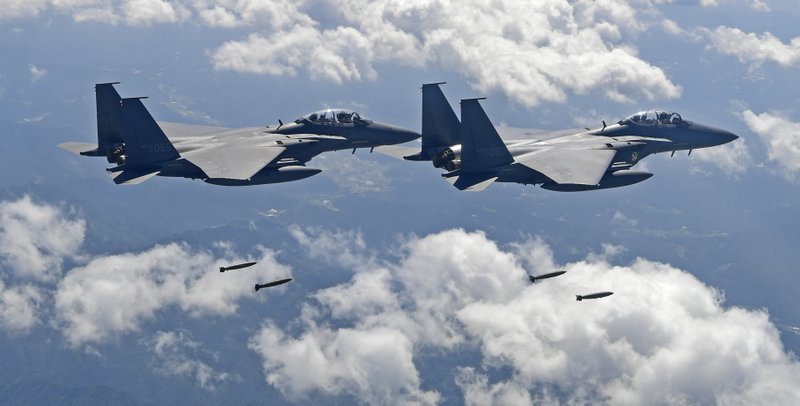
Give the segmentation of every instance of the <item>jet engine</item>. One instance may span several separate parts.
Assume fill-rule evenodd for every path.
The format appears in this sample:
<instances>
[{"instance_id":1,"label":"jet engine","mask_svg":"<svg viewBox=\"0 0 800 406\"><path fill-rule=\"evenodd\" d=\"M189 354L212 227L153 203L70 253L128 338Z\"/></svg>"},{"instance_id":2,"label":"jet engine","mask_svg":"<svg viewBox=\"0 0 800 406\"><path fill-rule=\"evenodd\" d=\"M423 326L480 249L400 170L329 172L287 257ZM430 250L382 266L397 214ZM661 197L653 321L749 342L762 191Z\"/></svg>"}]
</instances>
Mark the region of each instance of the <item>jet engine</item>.
<instances>
[{"instance_id":1,"label":"jet engine","mask_svg":"<svg viewBox=\"0 0 800 406\"><path fill-rule=\"evenodd\" d=\"M432 158L433 165L437 168L443 168L449 171L454 171L461 168L461 145L457 144L445 149L442 151L435 154Z\"/></svg>"},{"instance_id":2,"label":"jet engine","mask_svg":"<svg viewBox=\"0 0 800 406\"><path fill-rule=\"evenodd\" d=\"M109 151L106 156L108 162L113 163L119 166L124 165L126 161L125 148L124 144L119 144Z\"/></svg>"}]
</instances>

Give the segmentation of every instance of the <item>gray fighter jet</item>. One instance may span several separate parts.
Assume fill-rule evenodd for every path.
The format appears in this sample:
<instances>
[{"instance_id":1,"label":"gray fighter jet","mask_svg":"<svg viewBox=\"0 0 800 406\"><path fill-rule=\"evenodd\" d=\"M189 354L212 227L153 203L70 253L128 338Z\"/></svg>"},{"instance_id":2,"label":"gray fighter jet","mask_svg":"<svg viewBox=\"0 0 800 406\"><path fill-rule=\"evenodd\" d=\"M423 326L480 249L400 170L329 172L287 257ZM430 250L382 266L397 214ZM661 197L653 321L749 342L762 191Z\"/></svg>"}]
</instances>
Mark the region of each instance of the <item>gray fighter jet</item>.
<instances>
[{"instance_id":1,"label":"gray fighter jet","mask_svg":"<svg viewBox=\"0 0 800 406\"><path fill-rule=\"evenodd\" d=\"M654 153L688 150L711 147L731 142L739 137L727 131L684 120L678 113L654 110L640 112L610 125L603 124L603 128L553 131L513 128L495 128L481 106L478 99L461 99L461 122L456 116L439 87L440 83L423 85L422 146L419 152L403 157L408 160L431 161L434 166L448 171L441 175L460 190L481 191L494 182L513 182L525 184L537 184L546 189L558 191L583 191L628 186L650 178L652 173L631 170L640 160Z\"/></svg>"},{"instance_id":2,"label":"gray fighter jet","mask_svg":"<svg viewBox=\"0 0 800 406\"><path fill-rule=\"evenodd\" d=\"M322 171L304 165L315 156L326 151L357 149L401 143L418 138L419 133L369 120L352 111L340 109L328 109L306 115L290 123L274 126L232 129L162 122L156 123L139 98L121 98L114 87L115 83L96 84L98 144L69 142L58 145L63 149L86 156L105 157L113 167L107 169L117 184L133 184L142 182L156 175L200 179L211 184L233 186L255 185L299 180L316 174Z\"/></svg>"}]
</instances>

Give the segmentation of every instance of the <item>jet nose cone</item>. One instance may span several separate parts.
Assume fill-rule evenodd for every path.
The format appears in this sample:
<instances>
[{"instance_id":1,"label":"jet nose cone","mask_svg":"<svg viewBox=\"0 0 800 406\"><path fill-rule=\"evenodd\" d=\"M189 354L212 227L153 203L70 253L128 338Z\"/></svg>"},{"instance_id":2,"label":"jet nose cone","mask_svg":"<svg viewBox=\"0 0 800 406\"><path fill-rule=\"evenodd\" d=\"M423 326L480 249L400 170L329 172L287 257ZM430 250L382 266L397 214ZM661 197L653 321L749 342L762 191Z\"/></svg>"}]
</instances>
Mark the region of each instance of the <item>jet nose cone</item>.
<instances>
[{"instance_id":1,"label":"jet nose cone","mask_svg":"<svg viewBox=\"0 0 800 406\"><path fill-rule=\"evenodd\" d=\"M711 147L726 144L739 138L738 136L728 131L722 129L704 125L697 124L693 124L692 128L694 128L697 132L699 144L698 147Z\"/></svg>"},{"instance_id":2,"label":"jet nose cone","mask_svg":"<svg viewBox=\"0 0 800 406\"><path fill-rule=\"evenodd\" d=\"M403 143L411 141L417 139L421 137L421 134L418 133L413 131L408 130L404 130L398 137L402 140L398 143Z\"/></svg>"},{"instance_id":3,"label":"jet nose cone","mask_svg":"<svg viewBox=\"0 0 800 406\"><path fill-rule=\"evenodd\" d=\"M377 123L372 126L385 135L388 144L398 144L411 141L421 137L419 133L396 126L384 124L377 124Z\"/></svg>"},{"instance_id":4,"label":"jet nose cone","mask_svg":"<svg viewBox=\"0 0 800 406\"><path fill-rule=\"evenodd\" d=\"M724 135L723 133L723 138L726 140L722 143L728 143L734 141L740 137L735 134L730 132L728 132L726 131Z\"/></svg>"},{"instance_id":5,"label":"jet nose cone","mask_svg":"<svg viewBox=\"0 0 800 406\"><path fill-rule=\"evenodd\" d=\"M728 131L719 129L714 129L713 136L711 140L713 145L711 146L723 145L731 142L739 138L738 136Z\"/></svg>"}]
</instances>

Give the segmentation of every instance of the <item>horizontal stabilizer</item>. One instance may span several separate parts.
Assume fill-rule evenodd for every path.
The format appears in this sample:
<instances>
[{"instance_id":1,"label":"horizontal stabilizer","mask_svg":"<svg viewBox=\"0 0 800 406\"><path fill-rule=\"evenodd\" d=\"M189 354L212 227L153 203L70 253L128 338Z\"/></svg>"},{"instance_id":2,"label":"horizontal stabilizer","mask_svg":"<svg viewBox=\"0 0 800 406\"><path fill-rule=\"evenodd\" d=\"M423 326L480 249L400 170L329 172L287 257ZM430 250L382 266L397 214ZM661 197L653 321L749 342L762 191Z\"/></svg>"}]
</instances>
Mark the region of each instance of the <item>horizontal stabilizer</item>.
<instances>
[{"instance_id":1,"label":"horizontal stabilizer","mask_svg":"<svg viewBox=\"0 0 800 406\"><path fill-rule=\"evenodd\" d=\"M397 159L403 160L407 158L406 157L415 155L420 153L420 147L412 147L393 145L386 145L384 146L378 146L373 149L377 152Z\"/></svg>"},{"instance_id":2,"label":"horizontal stabilizer","mask_svg":"<svg viewBox=\"0 0 800 406\"><path fill-rule=\"evenodd\" d=\"M105 156L98 151L98 146L92 143L70 142L64 142L66 143L59 144L58 147L70 152L77 154L88 156Z\"/></svg>"},{"instance_id":3,"label":"horizontal stabilizer","mask_svg":"<svg viewBox=\"0 0 800 406\"><path fill-rule=\"evenodd\" d=\"M131 169L129 170L125 170L118 172L114 172L110 173L116 185L117 184L125 184L129 185L141 183L156 175L161 171L152 169L149 170L145 169Z\"/></svg>"}]
</instances>

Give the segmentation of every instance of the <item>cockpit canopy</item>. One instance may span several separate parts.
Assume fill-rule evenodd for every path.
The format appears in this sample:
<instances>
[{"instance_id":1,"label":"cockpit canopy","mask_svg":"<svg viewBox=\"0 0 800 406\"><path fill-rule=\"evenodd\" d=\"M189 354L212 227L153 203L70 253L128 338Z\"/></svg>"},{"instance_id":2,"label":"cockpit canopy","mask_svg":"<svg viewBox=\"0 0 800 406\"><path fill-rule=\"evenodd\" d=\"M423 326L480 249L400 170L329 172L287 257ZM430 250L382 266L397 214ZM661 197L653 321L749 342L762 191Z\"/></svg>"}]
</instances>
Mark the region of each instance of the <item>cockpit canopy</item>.
<instances>
[{"instance_id":1,"label":"cockpit canopy","mask_svg":"<svg viewBox=\"0 0 800 406\"><path fill-rule=\"evenodd\" d=\"M312 123L322 125L342 125L367 124L370 122L363 118L356 112L343 109L325 109L308 114L297 119L295 123L299 124L306 123Z\"/></svg>"},{"instance_id":2,"label":"cockpit canopy","mask_svg":"<svg viewBox=\"0 0 800 406\"><path fill-rule=\"evenodd\" d=\"M620 125L654 126L671 126L686 125L679 113L661 110L649 110L639 112L619 121Z\"/></svg>"}]
</instances>

